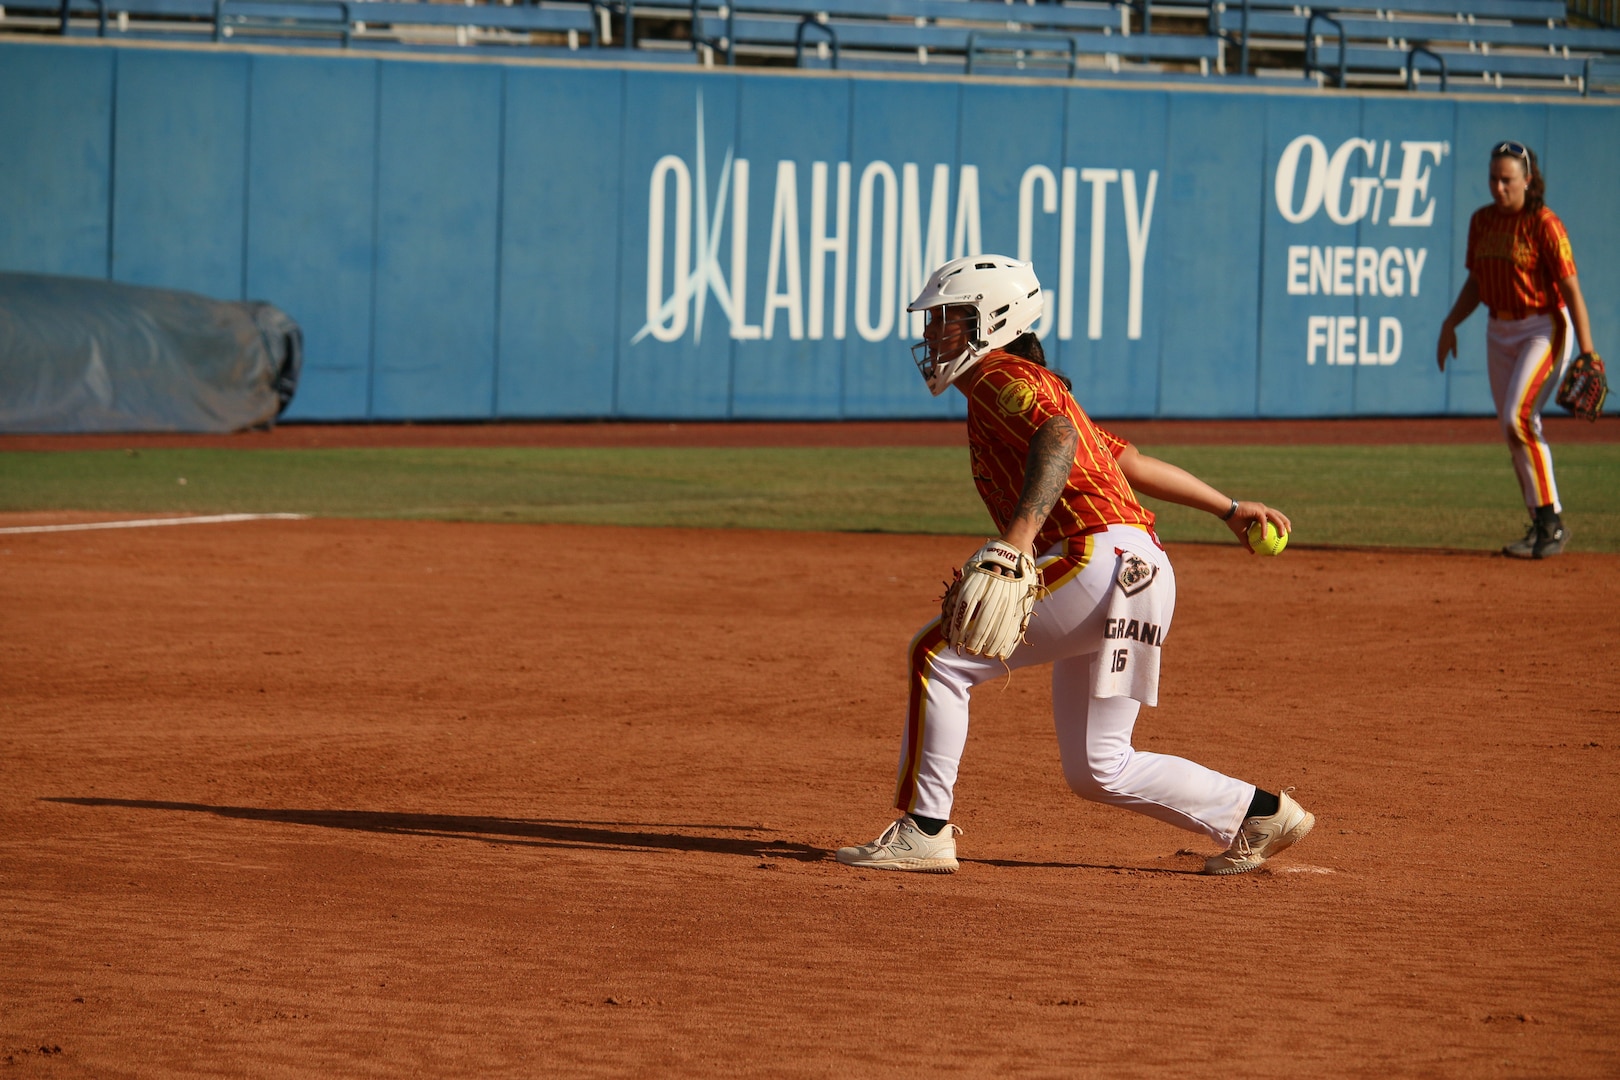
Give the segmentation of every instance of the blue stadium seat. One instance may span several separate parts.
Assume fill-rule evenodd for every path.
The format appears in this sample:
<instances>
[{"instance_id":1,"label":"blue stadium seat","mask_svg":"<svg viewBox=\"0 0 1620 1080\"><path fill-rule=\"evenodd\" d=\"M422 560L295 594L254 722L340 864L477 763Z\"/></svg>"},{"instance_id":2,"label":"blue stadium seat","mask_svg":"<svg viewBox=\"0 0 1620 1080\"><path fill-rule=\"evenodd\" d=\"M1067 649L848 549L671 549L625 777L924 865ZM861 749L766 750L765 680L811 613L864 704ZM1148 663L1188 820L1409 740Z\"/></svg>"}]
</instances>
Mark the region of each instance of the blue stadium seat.
<instances>
[{"instance_id":1,"label":"blue stadium seat","mask_svg":"<svg viewBox=\"0 0 1620 1080\"><path fill-rule=\"evenodd\" d=\"M1411 85L1421 85L1425 78L1435 79L1443 69L1448 89L1516 89L1532 83L1536 88L1584 92L1587 57L1568 58L1556 55L1497 52L1485 53L1430 45L1414 46L1420 56L1413 57L1413 49L1348 45L1342 53L1346 71L1392 75ZM1340 68L1341 52L1337 44L1325 44L1315 51L1314 68L1331 74ZM1424 78L1411 79L1407 74L1414 65Z\"/></svg>"},{"instance_id":2,"label":"blue stadium seat","mask_svg":"<svg viewBox=\"0 0 1620 1080\"><path fill-rule=\"evenodd\" d=\"M475 45L497 46L526 55L577 55L599 50L603 7L589 2L569 3L451 5L403 0L9 0L5 18L55 19L62 34L176 40L249 41L319 46L383 48L460 49ZM556 44L536 43L536 33L556 39Z\"/></svg>"},{"instance_id":3,"label":"blue stadium seat","mask_svg":"<svg viewBox=\"0 0 1620 1080\"><path fill-rule=\"evenodd\" d=\"M1415 69L1449 86L1452 75L1473 79L1467 88L1587 89L1586 61L1620 56L1620 30L1566 26L1561 0L1356 0L1331 8L1312 9L1277 0L1247 0L1211 6L1210 30L1239 46L1239 70L1247 70L1251 51L1262 50L1273 61L1298 54L1303 72L1335 84L1357 83L1421 85L1425 80L1412 74Z\"/></svg>"},{"instance_id":4,"label":"blue stadium seat","mask_svg":"<svg viewBox=\"0 0 1620 1080\"><path fill-rule=\"evenodd\" d=\"M1379 17L1338 12L1333 15L1352 41L1385 41L1392 45L1400 41L1451 42L1489 46L1510 46L1620 53L1620 30L1584 28L1538 23L1485 22L1456 19ZM1300 45L1309 16L1293 12L1253 11L1249 20L1249 34L1275 40L1268 42L1274 46L1289 42ZM1216 14L1216 25L1225 32L1241 32L1242 12L1230 8Z\"/></svg>"},{"instance_id":5,"label":"blue stadium seat","mask_svg":"<svg viewBox=\"0 0 1620 1080\"><path fill-rule=\"evenodd\" d=\"M488 54L691 63L791 63L805 68L1076 77L1198 79L1216 75L1263 76L1272 81L1447 88L1529 88L1608 92L1620 67L1620 29L1567 25L1563 0L1360 0L1318 11L1287 0L1217 0L1159 6L1159 31L1154 31L1152 0L659 0L560 0L436 3L419 0L12 0L0 8L0 27L99 36L459 53L471 48Z\"/></svg>"},{"instance_id":6,"label":"blue stadium seat","mask_svg":"<svg viewBox=\"0 0 1620 1080\"><path fill-rule=\"evenodd\" d=\"M1199 27L1194 34L1141 33L1149 18L1150 0L1141 0L1140 9L1128 3L1009 4L992 0L742 0L733 4L691 3L690 46L706 46L734 63L739 53L746 57L791 57L803 67L830 66L864 70L1017 71L1029 74L1074 74L1084 56L1097 58L1097 70L1117 70L1120 60L1171 65L1205 74L1221 68L1222 43ZM1137 31L1133 33L1132 11L1139 12Z\"/></svg>"}]
</instances>

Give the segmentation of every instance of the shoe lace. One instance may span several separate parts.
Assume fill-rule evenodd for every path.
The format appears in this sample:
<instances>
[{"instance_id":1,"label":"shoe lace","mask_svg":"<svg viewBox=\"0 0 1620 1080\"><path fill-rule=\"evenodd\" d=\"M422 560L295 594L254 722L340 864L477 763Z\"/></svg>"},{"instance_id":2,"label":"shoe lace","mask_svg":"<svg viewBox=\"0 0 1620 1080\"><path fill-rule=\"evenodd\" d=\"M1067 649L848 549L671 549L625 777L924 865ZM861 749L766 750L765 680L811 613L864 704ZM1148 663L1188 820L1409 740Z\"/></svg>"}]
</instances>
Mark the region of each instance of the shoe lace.
<instances>
[{"instance_id":1,"label":"shoe lace","mask_svg":"<svg viewBox=\"0 0 1620 1080\"><path fill-rule=\"evenodd\" d=\"M897 819L890 824L871 846L875 848L883 848L889 846L897 835L902 825L906 819L902 817Z\"/></svg>"},{"instance_id":2,"label":"shoe lace","mask_svg":"<svg viewBox=\"0 0 1620 1080\"><path fill-rule=\"evenodd\" d=\"M902 816L891 823L872 845L873 848L884 848L890 846L898 834L903 825L909 820L909 816ZM949 823L945 826L946 834L958 836L963 835L963 830L954 823Z\"/></svg>"}]
</instances>

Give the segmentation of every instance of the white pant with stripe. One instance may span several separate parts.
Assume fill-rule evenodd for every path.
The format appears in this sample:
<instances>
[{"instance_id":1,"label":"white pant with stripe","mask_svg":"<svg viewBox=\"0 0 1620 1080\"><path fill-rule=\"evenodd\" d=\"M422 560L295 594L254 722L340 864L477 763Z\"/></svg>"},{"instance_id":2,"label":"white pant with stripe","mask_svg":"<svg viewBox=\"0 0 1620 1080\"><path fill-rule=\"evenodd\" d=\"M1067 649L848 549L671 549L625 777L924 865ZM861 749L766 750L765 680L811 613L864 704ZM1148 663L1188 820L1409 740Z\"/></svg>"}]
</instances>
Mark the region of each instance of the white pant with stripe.
<instances>
[{"instance_id":1,"label":"white pant with stripe","mask_svg":"<svg viewBox=\"0 0 1620 1080\"><path fill-rule=\"evenodd\" d=\"M1550 449L1543 436L1541 413L1561 381L1573 354L1574 333L1565 308L1555 313L1514 320L1490 319L1487 331L1487 354L1489 381L1502 432L1508 444L1526 505L1532 512L1539 506L1551 505L1555 512L1561 512Z\"/></svg>"},{"instance_id":2,"label":"white pant with stripe","mask_svg":"<svg viewBox=\"0 0 1620 1080\"><path fill-rule=\"evenodd\" d=\"M969 729L969 690L1015 669L1051 663L1054 721L1065 778L1076 793L1089 800L1124 807L1190 831L1203 833L1225 847L1235 839L1255 790L1254 786L1180 757L1137 751L1130 743L1140 704L1128 697L1093 698L1094 668L1106 650L1105 620L1123 549L1145 558L1159 570L1151 588L1169 590L1162 632L1167 633L1174 602L1175 579L1167 554L1144 529L1117 525L1103 532L1063 542L1038 560L1051 593L1038 604L1024 643L1004 662L957 651L943 641L935 619L912 642L911 700L898 773L897 807L903 811L948 820L953 804L953 792Z\"/></svg>"}]
</instances>

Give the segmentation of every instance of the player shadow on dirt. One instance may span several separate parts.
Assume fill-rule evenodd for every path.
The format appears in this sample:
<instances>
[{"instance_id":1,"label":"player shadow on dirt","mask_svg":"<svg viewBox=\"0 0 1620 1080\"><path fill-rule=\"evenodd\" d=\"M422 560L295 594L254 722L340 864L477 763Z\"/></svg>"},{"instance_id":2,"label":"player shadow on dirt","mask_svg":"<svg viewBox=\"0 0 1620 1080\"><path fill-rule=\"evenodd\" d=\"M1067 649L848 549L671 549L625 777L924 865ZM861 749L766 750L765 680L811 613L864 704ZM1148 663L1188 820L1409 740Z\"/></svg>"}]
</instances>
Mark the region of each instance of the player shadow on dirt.
<instances>
[{"instance_id":1,"label":"player shadow on dirt","mask_svg":"<svg viewBox=\"0 0 1620 1080\"><path fill-rule=\"evenodd\" d=\"M802 862L821 861L832 853L822 848L781 840L704 834L709 833L768 833L765 828L733 825L575 821L366 811L244 807L149 800L78 797L49 797L40 801L89 807L120 808L211 814L225 818L398 835L472 840L483 843L549 848L616 850L671 850L742 856L753 859L786 859Z\"/></svg>"},{"instance_id":2,"label":"player shadow on dirt","mask_svg":"<svg viewBox=\"0 0 1620 1080\"><path fill-rule=\"evenodd\" d=\"M1201 871L1202 859L1200 855L1198 864L1185 867L1130 865L1063 861L1039 861L999 858L963 858L959 856L959 861L966 864L976 864L1006 869L1029 869L1090 870L1107 871L1131 875L1167 875L1204 876Z\"/></svg>"}]
</instances>

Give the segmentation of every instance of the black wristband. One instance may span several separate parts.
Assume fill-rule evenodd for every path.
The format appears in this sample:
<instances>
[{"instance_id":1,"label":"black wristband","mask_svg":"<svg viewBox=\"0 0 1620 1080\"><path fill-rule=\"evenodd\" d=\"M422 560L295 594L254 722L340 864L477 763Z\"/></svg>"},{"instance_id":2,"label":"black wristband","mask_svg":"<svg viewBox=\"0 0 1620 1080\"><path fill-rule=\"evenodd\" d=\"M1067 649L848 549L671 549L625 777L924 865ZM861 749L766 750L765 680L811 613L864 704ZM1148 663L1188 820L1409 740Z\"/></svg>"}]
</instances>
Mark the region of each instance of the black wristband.
<instances>
[{"instance_id":1,"label":"black wristband","mask_svg":"<svg viewBox=\"0 0 1620 1080\"><path fill-rule=\"evenodd\" d=\"M1239 504L1237 500L1233 499L1227 512L1222 516L1221 520L1226 521L1230 521L1237 511Z\"/></svg>"}]
</instances>

